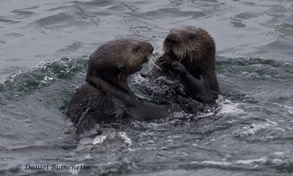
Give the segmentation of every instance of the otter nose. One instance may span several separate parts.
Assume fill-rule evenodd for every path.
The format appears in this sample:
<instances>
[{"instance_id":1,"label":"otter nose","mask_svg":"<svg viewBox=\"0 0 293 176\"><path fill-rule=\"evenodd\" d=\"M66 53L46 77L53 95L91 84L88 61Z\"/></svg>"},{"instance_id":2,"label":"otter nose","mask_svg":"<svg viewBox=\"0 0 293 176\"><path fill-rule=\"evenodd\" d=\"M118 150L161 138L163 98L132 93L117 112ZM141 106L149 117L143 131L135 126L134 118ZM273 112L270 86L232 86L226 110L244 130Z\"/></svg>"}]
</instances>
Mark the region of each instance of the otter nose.
<instances>
[{"instance_id":1,"label":"otter nose","mask_svg":"<svg viewBox=\"0 0 293 176\"><path fill-rule=\"evenodd\" d=\"M151 53L152 53L154 49L152 45L149 43L147 43L147 50Z\"/></svg>"},{"instance_id":2,"label":"otter nose","mask_svg":"<svg viewBox=\"0 0 293 176\"><path fill-rule=\"evenodd\" d=\"M154 49L152 45L150 47L150 51L149 49L150 53L152 53Z\"/></svg>"},{"instance_id":3,"label":"otter nose","mask_svg":"<svg viewBox=\"0 0 293 176\"><path fill-rule=\"evenodd\" d=\"M166 42L171 43L176 43L178 41L176 35L174 34L170 34L166 37L165 41L166 39Z\"/></svg>"}]
</instances>

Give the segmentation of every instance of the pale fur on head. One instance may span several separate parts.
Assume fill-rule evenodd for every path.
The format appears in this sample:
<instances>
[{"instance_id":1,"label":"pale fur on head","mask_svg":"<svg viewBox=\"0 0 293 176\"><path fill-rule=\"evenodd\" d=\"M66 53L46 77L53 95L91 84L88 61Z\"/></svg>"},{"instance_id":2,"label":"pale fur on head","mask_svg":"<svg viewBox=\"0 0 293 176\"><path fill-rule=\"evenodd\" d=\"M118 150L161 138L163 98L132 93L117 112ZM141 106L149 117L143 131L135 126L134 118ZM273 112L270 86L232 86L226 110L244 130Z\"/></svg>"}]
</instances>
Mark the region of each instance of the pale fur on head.
<instances>
[{"instance_id":1,"label":"pale fur on head","mask_svg":"<svg viewBox=\"0 0 293 176\"><path fill-rule=\"evenodd\" d=\"M165 45L163 49L165 52L170 52L172 50L174 54L178 57L180 63L184 58L186 58L187 55L192 63L193 59L193 55L192 54L193 48L191 48L187 45L186 45L181 44L173 48L167 48Z\"/></svg>"},{"instance_id":2,"label":"pale fur on head","mask_svg":"<svg viewBox=\"0 0 293 176\"><path fill-rule=\"evenodd\" d=\"M201 40L202 33L203 33L201 28L191 27L193 26L179 26L175 28L172 28L169 34L168 35L172 34L176 35L176 39L177 43L169 46L164 42L163 50L167 53L169 52L173 52L173 53L177 58L180 63L183 59L187 59L191 62L195 62L203 56L205 55L205 53L201 48L199 40L194 40L187 38L186 39L186 34L190 35L194 35L195 37L199 37Z\"/></svg>"}]
</instances>

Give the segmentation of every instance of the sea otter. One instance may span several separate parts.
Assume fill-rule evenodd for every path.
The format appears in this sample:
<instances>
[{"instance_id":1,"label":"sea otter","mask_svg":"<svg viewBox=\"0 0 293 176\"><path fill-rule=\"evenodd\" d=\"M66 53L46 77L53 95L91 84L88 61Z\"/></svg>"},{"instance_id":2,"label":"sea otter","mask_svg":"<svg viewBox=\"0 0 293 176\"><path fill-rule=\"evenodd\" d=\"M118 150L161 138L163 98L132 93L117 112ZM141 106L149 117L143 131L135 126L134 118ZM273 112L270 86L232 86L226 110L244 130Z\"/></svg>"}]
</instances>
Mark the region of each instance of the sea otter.
<instances>
[{"instance_id":1,"label":"sea otter","mask_svg":"<svg viewBox=\"0 0 293 176\"><path fill-rule=\"evenodd\" d=\"M163 47L164 53L156 62L157 67L154 67L150 72L143 76L150 78L154 82L158 83L160 88L153 90L154 84L150 87L151 91L144 88L145 92L152 95L155 100L162 104L169 104L174 102L190 109L200 104L205 105L209 105L214 104L220 93L220 91L215 70L215 44L213 38L203 29L190 26L182 26L171 29L171 30L163 42ZM197 101L192 106L190 102L191 99Z\"/></svg>"},{"instance_id":2,"label":"sea otter","mask_svg":"<svg viewBox=\"0 0 293 176\"><path fill-rule=\"evenodd\" d=\"M76 133L79 134L92 129L98 124L110 123L112 122L117 123L117 121L126 121L132 118L142 120L161 118L167 116L168 112L167 108L144 102L133 93L128 86L127 81L128 76L140 70L143 63L147 62L152 53L153 49L152 45L147 42L134 39L120 39L105 43L92 54L88 62L88 68L86 78L86 83L81 87L77 91L69 103L68 108L66 113L76 127Z\"/></svg>"}]
</instances>

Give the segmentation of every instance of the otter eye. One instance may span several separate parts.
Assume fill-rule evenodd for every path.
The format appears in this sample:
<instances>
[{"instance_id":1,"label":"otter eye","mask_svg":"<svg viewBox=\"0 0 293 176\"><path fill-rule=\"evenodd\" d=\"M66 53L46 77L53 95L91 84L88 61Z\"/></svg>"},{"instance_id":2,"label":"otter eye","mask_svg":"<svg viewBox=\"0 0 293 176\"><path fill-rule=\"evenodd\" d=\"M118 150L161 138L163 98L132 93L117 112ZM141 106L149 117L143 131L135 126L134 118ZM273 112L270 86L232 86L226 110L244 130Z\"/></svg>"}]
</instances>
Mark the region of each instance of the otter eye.
<instances>
[{"instance_id":1,"label":"otter eye","mask_svg":"<svg viewBox=\"0 0 293 176\"><path fill-rule=\"evenodd\" d=\"M133 48L133 52L138 52L140 50L140 46L136 46Z\"/></svg>"},{"instance_id":2,"label":"otter eye","mask_svg":"<svg viewBox=\"0 0 293 176\"><path fill-rule=\"evenodd\" d=\"M189 38L192 40L196 39L196 35L192 34L191 35L190 33Z\"/></svg>"}]
</instances>

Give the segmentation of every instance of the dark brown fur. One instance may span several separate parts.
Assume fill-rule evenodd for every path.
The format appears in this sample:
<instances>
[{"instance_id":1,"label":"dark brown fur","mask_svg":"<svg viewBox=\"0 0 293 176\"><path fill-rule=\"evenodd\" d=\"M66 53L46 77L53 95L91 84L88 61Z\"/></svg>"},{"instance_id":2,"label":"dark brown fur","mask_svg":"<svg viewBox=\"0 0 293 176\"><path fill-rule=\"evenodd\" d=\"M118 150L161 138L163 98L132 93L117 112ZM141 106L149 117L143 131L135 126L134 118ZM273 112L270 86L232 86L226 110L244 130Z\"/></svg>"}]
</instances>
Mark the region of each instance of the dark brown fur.
<instances>
[{"instance_id":1,"label":"dark brown fur","mask_svg":"<svg viewBox=\"0 0 293 176\"><path fill-rule=\"evenodd\" d=\"M88 65L88 69L86 77L86 81L93 86L105 92L108 92L112 94L121 99L124 99L125 103L129 104L134 103L132 99L137 97L133 93L129 88L127 83L127 79L129 75L134 73L138 71L142 68L142 64L146 62L151 55L153 48L149 43L132 39L119 39L121 40L112 41L107 43L103 45L91 55ZM117 91L118 88L121 91Z\"/></svg>"},{"instance_id":2,"label":"dark brown fur","mask_svg":"<svg viewBox=\"0 0 293 176\"><path fill-rule=\"evenodd\" d=\"M149 43L133 39L121 39L119 40L111 41L103 45L91 55L88 64L88 68L86 78L86 84L81 87L76 93L70 102L66 113L75 125L79 134L94 128L96 124L100 124L112 122L117 122L117 120L124 120L130 117L138 119L145 119L160 118L168 114L163 112L167 112L154 105L143 102L141 99L137 98L133 92L128 88L127 79L129 75L134 73L141 69L143 63L145 63L151 55L153 48ZM152 110L158 108L160 109L159 113L153 113Z\"/></svg>"},{"instance_id":3,"label":"dark brown fur","mask_svg":"<svg viewBox=\"0 0 293 176\"><path fill-rule=\"evenodd\" d=\"M215 69L215 44L212 38L205 30L198 28L190 26L184 26L171 29L170 33L167 36L164 41L164 54L158 59L156 63L162 70L155 68L152 72L152 76L157 77L162 75L166 75L168 76L176 74L180 76L181 81L184 86L185 92L191 96L195 99L201 102L209 104L214 103L218 96L220 92L216 74Z\"/></svg>"}]
</instances>

